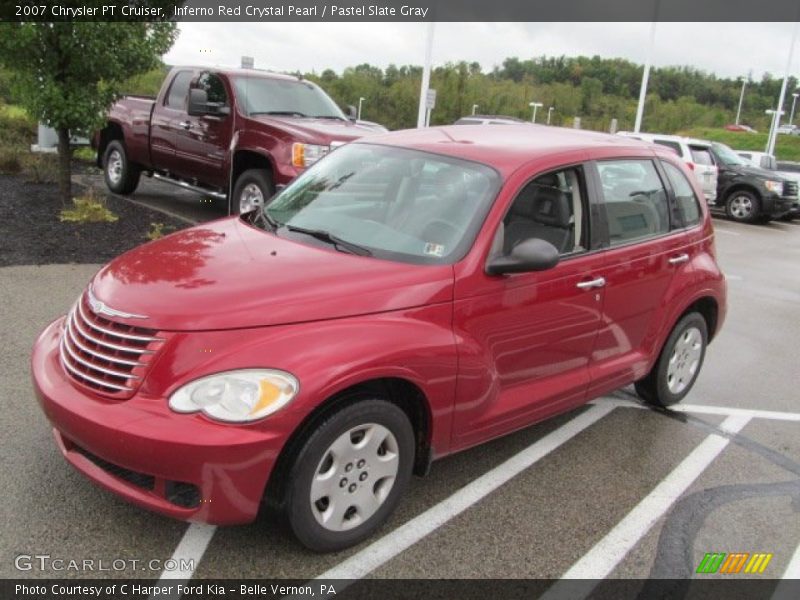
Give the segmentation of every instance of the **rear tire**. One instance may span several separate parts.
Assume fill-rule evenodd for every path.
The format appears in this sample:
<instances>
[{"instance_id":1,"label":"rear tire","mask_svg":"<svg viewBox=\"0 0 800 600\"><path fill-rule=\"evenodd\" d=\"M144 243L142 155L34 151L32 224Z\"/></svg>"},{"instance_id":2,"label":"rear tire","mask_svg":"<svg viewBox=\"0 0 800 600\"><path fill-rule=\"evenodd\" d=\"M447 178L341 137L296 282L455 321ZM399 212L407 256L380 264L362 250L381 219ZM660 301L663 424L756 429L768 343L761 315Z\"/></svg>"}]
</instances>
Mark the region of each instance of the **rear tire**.
<instances>
[{"instance_id":1,"label":"rear tire","mask_svg":"<svg viewBox=\"0 0 800 600\"><path fill-rule=\"evenodd\" d=\"M725 206L727 216L733 220L746 223L752 223L761 219L760 200L754 193L743 190L738 190L731 193L726 200Z\"/></svg>"},{"instance_id":2,"label":"rear tire","mask_svg":"<svg viewBox=\"0 0 800 600\"><path fill-rule=\"evenodd\" d=\"M699 313L693 312L684 316L674 327L664 346L656 363L645 378L635 383L636 392L645 401L656 406L665 407L678 403L689 393L702 367L707 345L708 334L706 321Z\"/></svg>"},{"instance_id":3,"label":"rear tire","mask_svg":"<svg viewBox=\"0 0 800 600\"><path fill-rule=\"evenodd\" d=\"M308 438L297 455L291 469L285 507L290 526L300 542L310 549L320 552L338 551L358 543L373 534L386 520L395 508L409 481L414 461L415 445L414 432L407 416L398 406L382 399L368 399L345 407L329 416Z\"/></svg>"},{"instance_id":4,"label":"rear tire","mask_svg":"<svg viewBox=\"0 0 800 600\"><path fill-rule=\"evenodd\" d=\"M250 169L243 172L236 181L233 193L233 200L230 207L232 214L239 214L249 212L265 205L274 194L274 188L271 176L269 172L263 169Z\"/></svg>"},{"instance_id":5,"label":"rear tire","mask_svg":"<svg viewBox=\"0 0 800 600\"><path fill-rule=\"evenodd\" d=\"M140 180L141 168L129 160L124 143L120 140L113 140L108 145L105 151L103 161L104 177L107 187L114 193L122 195L129 195L135 191Z\"/></svg>"}]
</instances>

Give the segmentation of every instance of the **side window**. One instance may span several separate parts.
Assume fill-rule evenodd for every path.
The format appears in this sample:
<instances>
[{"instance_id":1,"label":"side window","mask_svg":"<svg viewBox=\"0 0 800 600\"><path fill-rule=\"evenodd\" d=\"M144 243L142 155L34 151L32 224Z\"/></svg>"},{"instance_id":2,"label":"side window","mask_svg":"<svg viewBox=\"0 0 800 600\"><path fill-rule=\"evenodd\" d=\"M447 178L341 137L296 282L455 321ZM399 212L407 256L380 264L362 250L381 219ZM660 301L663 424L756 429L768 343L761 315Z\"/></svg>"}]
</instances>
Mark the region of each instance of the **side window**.
<instances>
[{"instance_id":1,"label":"side window","mask_svg":"<svg viewBox=\"0 0 800 600\"><path fill-rule=\"evenodd\" d=\"M665 140L653 139L654 143L667 147L673 150L678 156L682 156L681 146L676 142L669 141Z\"/></svg>"},{"instance_id":2,"label":"side window","mask_svg":"<svg viewBox=\"0 0 800 600\"><path fill-rule=\"evenodd\" d=\"M710 166L714 165L713 159L708 149L704 147L696 146L690 146L690 150L693 162L700 165Z\"/></svg>"},{"instance_id":3,"label":"side window","mask_svg":"<svg viewBox=\"0 0 800 600\"><path fill-rule=\"evenodd\" d=\"M700 222L701 214L699 203L697 198L691 185L683 173L675 166L663 160L662 164L675 195L677 204L676 209L677 217L683 226L688 227L692 226Z\"/></svg>"},{"instance_id":4,"label":"side window","mask_svg":"<svg viewBox=\"0 0 800 600\"><path fill-rule=\"evenodd\" d=\"M198 79L196 86L197 88L205 90L207 94L209 103L214 103L220 107L228 105L227 95L224 84L220 78L216 75L211 73L205 72Z\"/></svg>"},{"instance_id":5,"label":"side window","mask_svg":"<svg viewBox=\"0 0 800 600\"><path fill-rule=\"evenodd\" d=\"M524 186L515 199L495 237L495 251L507 254L518 244L528 239L535 238L546 240L555 246L561 255L584 251L588 246L587 218L582 183L582 170L576 166L538 176Z\"/></svg>"},{"instance_id":6,"label":"side window","mask_svg":"<svg viewBox=\"0 0 800 600\"><path fill-rule=\"evenodd\" d=\"M181 109L185 108L185 103L192 75L192 71L182 71L176 75L170 87L166 103L170 108Z\"/></svg>"},{"instance_id":7,"label":"side window","mask_svg":"<svg viewBox=\"0 0 800 600\"><path fill-rule=\"evenodd\" d=\"M668 232L670 228L667 195L665 189L652 161L648 160L615 160L597 162L602 185L608 222L611 247L634 240L652 237Z\"/></svg>"}]
</instances>

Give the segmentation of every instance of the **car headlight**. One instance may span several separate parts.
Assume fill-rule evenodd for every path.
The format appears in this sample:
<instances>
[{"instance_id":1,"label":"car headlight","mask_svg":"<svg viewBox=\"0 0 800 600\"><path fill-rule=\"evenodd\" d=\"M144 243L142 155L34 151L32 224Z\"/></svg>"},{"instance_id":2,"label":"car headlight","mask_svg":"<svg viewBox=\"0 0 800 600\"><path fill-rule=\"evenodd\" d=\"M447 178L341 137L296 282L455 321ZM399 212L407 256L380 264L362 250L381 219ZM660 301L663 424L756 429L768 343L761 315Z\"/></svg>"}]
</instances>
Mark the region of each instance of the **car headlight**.
<instances>
[{"instance_id":1,"label":"car headlight","mask_svg":"<svg viewBox=\"0 0 800 600\"><path fill-rule=\"evenodd\" d=\"M326 155L330 150L329 146L300 143L293 143L292 148L292 166L299 168L304 168L313 164Z\"/></svg>"},{"instance_id":2,"label":"car headlight","mask_svg":"<svg viewBox=\"0 0 800 600\"><path fill-rule=\"evenodd\" d=\"M763 183L766 189L779 195L783 195L783 182L767 180Z\"/></svg>"},{"instance_id":3,"label":"car headlight","mask_svg":"<svg viewBox=\"0 0 800 600\"><path fill-rule=\"evenodd\" d=\"M294 376L286 372L270 369L244 369L220 373L195 380L181 387L170 396L169 407L174 411L181 413L201 412L214 419L238 423L249 422L263 418L277 411L293 399L299 391L299 382Z\"/></svg>"}]
</instances>

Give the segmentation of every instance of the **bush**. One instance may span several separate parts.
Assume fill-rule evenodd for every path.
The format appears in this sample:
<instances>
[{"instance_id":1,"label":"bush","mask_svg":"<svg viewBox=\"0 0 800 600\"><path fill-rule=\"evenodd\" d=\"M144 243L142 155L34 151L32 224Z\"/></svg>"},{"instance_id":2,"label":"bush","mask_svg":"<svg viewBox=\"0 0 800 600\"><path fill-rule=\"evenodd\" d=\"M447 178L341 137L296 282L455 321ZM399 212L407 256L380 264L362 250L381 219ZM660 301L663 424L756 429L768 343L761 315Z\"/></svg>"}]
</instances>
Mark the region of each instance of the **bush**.
<instances>
[{"instance_id":1,"label":"bush","mask_svg":"<svg viewBox=\"0 0 800 600\"><path fill-rule=\"evenodd\" d=\"M59 218L62 222L88 223L105 222L116 222L119 217L110 211L105 205L105 203L96 196L92 189L87 195L73 199L74 208L65 208L61 210Z\"/></svg>"},{"instance_id":2,"label":"bush","mask_svg":"<svg viewBox=\"0 0 800 600\"><path fill-rule=\"evenodd\" d=\"M16 106L0 104L0 146L20 146L29 147L35 140L37 132L37 125L35 120L31 119L24 110Z\"/></svg>"},{"instance_id":3,"label":"bush","mask_svg":"<svg viewBox=\"0 0 800 600\"><path fill-rule=\"evenodd\" d=\"M22 153L20 157L21 161L21 170L26 182L31 183L54 183L57 181L58 169L58 160L57 155L51 154L33 153L28 151Z\"/></svg>"},{"instance_id":4,"label":"bush","mask_svg":"<svg viewBox=\"0 0 800 600\"><path fill-rule=\"evenodd\" d=\"M145 237L149 240L153 241L162 238L168 232L174 231L176 227L170 226L165 226L165 224L158 222L154 222L156 223L151 223L151 229L147 232Z\"/></svg>"},{"instance_id":5,"label":"bush","mask_svg":"<svg viewBox=\"0 0 800 600\"><path fill-rule=\"evenodd\" d=\"M22 167L20 160L19 152L14 148L2 148L0 151L0 174L7 175L15 175L19 173Z\"/></svg>"}]
</instances>

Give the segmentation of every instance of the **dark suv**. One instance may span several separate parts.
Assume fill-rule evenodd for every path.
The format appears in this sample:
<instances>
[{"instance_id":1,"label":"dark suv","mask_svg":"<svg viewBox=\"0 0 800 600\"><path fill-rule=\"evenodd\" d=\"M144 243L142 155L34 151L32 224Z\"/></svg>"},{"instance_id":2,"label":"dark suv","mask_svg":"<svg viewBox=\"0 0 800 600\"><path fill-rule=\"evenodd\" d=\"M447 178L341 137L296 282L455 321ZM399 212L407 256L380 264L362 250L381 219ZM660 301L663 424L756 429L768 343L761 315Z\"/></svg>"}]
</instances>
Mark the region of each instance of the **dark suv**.
<instances>
[{"instance_id":1,"label":"dark suv","mask_svg":"<svg viewBox=\"0 0 800 600\"><path fill-rule=\"evenodd\" d=\"M756 167L747 161L726 145L714 141L711 148L711 152L719 169L716 205L724 208L729 218L742 222L767 221L780 218L789 213L798 195L797 183L785 179L772 172Z\"/></svg>"}]
</instances>

